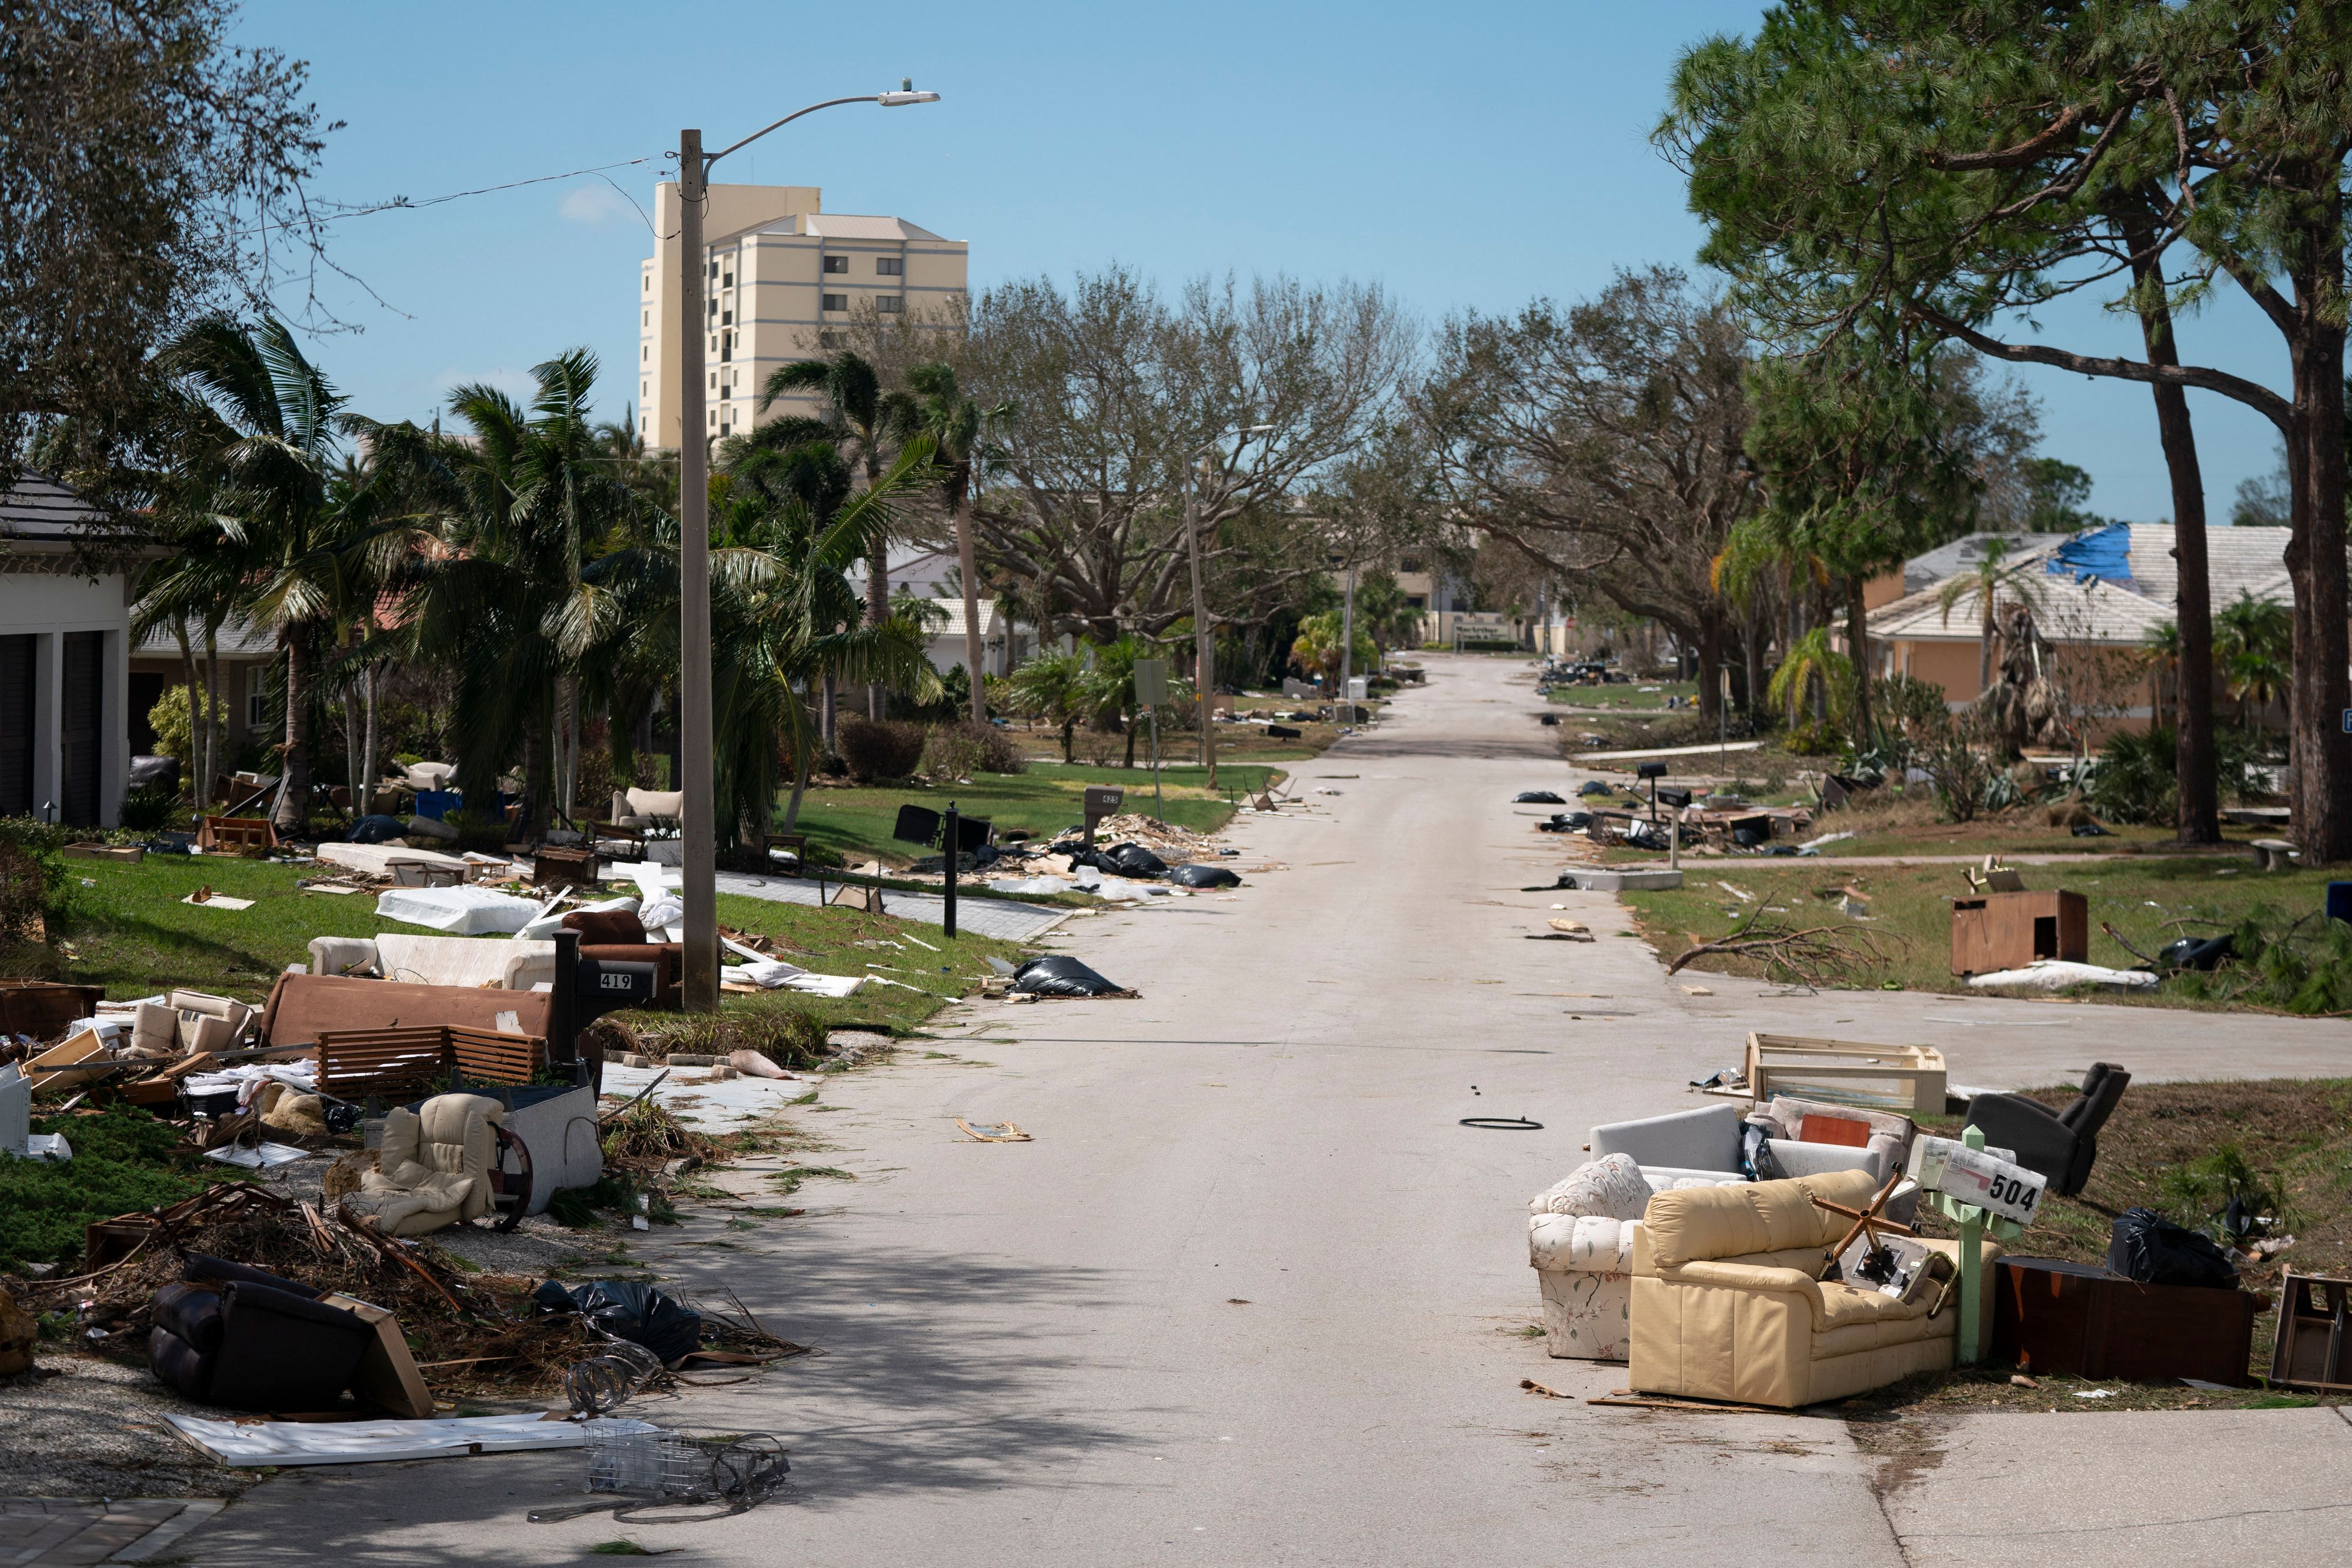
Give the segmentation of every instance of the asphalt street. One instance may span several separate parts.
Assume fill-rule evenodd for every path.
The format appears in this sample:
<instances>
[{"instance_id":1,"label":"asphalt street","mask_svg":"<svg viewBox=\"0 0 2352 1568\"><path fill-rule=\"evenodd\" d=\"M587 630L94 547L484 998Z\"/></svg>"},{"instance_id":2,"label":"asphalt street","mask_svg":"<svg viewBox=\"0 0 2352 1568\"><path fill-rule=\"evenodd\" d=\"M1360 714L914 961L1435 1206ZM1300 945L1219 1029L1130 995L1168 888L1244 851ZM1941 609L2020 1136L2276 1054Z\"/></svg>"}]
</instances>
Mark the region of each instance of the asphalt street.
<instances>
[{"instance_id":1,"label":"asphalt street","mask_svg":"<svg viewBox=\"0 0 2352 1568\"><path fill-rule=\"evenodd\" d=\"M801 1187L806 1218L730 1230L708 1213L645 1249L691 1291L728 1284L774 1329L824 1353L641 1412L659 1421L781 1434L794 1457L793 1494L740 1517L698 1522L524 1521L530 1507L578 1497L577 1456L514 1456L287 1473L270 1479L174 1549L205 1564L575 1563L589 1544L626 1537L690 1562L857 1566L1640 1563L2222 1561L2338 1539L2352 1429L2332 1411L1978 1416L1865 1435L1834 1414L1700 1416L1595 1406L1521 1391L1528 1376L1575 1397L1622 1385L1622 1367L1547 1358L1525 1240L1525 1200L1579 1164L1590 1124L1697 1103L1686 1081L1737 1063L1748 1029L1937 1044L1959 1083L2046 1083L2109 1059L2148 1079L2344 1072L2352 1024L1861 992L1810 995L1662 968L1609 895L1519 891L1551 880L1564 852L1509 804L1519 789L1575 785L1518 662L1431 656L1428 689L1407 691L1385 724L1298 768L1302 805L1235 822L1247 888L1076 918L1050 936L1142 998L958 1007L928 1048L830 1082L803 1124L823 1145L798 1157L852 1174ZM963 1140L953 1119L1017 1122L1035 1141L999 1146ZM1601 936L1594 945L1529 940L1559 904ZM1528 1116L1537 1133L1466 1128L1471 1115Z\"/></svg>"}]
</instances>

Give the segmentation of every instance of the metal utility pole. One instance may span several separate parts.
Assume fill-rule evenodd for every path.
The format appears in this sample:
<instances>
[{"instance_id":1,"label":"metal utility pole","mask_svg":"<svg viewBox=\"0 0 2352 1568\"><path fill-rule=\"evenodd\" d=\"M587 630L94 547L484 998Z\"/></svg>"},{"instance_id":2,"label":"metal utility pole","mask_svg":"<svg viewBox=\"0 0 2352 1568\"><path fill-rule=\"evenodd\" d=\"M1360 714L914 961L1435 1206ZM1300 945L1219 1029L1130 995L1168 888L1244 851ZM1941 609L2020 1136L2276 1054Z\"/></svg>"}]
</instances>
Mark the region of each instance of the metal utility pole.
<instances>
[{"instance_id":1,"label":"metal utility pole","mask_svg":"<svg viewBox=\"0 0 2352 1568\"><path fill-rule=\"evenodd\" d=\"M708 504L707 373L709 329L704 287L709 259L705 254L704 224L709 168L729 154L808 112L845 103L871 102L888 107L938 100L939 94L913 90L909 79L899 91L825 100L797 111L707 157L699 130L681 130L679 147L680 245L679 395L681 632L679 774L672 784L683 792L681 824L682 900L684 906L683 1004L686 1011L715 1012L719 1005L715 866L716 841Z\"/></svg>"},{"instance_id":2,"label":"metal utility pole","mask_svg":"<svg viewBox=\"0 0 2352 1568\"><path fill-rule=\"evenodd\" d=\"M705 377L706 356L704 213L708 172L699 130L683 130L679 146L681 366L679 408L681 590L680 756L682 778L672 782L682 790L681 855L685 937L682 968L683 1005L688 1011L716 1012L719 1002L713 755Z\"/></svg>"}]
</instances>

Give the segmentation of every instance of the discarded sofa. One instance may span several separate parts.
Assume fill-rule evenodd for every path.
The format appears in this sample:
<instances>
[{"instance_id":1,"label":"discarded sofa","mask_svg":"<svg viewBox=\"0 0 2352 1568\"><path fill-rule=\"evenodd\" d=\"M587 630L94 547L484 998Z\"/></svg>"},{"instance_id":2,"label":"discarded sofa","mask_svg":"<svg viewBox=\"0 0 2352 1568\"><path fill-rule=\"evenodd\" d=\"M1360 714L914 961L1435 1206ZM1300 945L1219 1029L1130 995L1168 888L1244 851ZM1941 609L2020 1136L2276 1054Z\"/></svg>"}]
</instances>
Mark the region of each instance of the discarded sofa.
<instances>
[{"instance_id":1,"label":"discarded sofa","mask_svg":"<svg viewBox=\"0 0 2352 1568\"><path fill-rule=\"evenodd\" d=\"M1780 1176L1801 1176L1835 1169L1866 1168L1882 1182L1891 1172L1905 1168L1916 1124L1906 1115L1777 1094L1747 1115L1745 1124L1766 1132L1766 1145ZM1829 1152L1840 1148L1859 1148L1868 1163L1855 1167L1849 1157Z\"/></svg>"},{"instance_id":2,"label":"discarded sofa","mask_svg":"<svg viewBox=\"0 0 2352 1568\"><path fill-rule=\"evenodd\" d=\"M330 975L287 973L278 977L262 1014L262 1043L276 1050L316 1043L321 1032L442 1027L455 1027L546 1038L551 1030L551 993L424 985Z\"/></svg>"},{"instance_id":3,"label":"discarded sofa","mask_svg":"<svg viewBox=\"0 0 2352 1568\"><path fill-rule=\"evenodd\" d=\"M187 1281L165 1286L155 1293L149 1346L149 1365L158 1379L193 1401L244 1409L303 1412L332 1407L353 1380L376 1333L355 1312L321 1302L322 1291L247 1267L197 1255L189 1259Z\"/></svg>"},{"instance_id":4,"label":"discarded sofa","mask_svg":"<svg viewBox=\"0 0 2352 1568\"><path fill-rule=\"evenodd\" d=\"M1636 1391L1791 1408L1847 1396L1954 1364L1959 1312L1948 1290L1931 1290L1907 1301L1865 1285L1822 1280L1829 1248L1847 1233L1851 1220L1813 1203L1814 1197L1857 1210L1868 1204L1880 1186L1866 1169L1855 1169L1796 1179L1673 1190L1654 1197L1633 1240L1629 1382ZM1993 1319L1991 1284L2000 1247L1983 1241L1979 1333L1988 1339ZM1955 1258L1957 1242L1927 1241L1925 1248Z\"/></svg>"},{"instance_id":5,"label":"discarded sofa","mask_svg":"<svg viewBox=\"0 0 2352 1568\"><path fill-rule=\"evenodd\" d=\"M1655 1186L1663 1186L1662 1177L1743 1178L1748 1174L1742 1136L1743 1113L1734 1103L1724 1103L1656 1117L1593 1126L1591 1131L1591 1151L1597 1159L1620 1151L1631 1155ZM1811 1175L1845 1169L1874 1169L1876 1164L1869 1148L1776 1139L1774 1151L1783 1176Z\"/></svg>"},{"instance_id":6,"label":"discarded sofa","mask_svg":"<svg viewBox=\"0 0 2352 1568\"><path fill-rule=\"evenodd\" d=\"M493 1173L499 1157L498 1124L505 1114L499 1101L478 1095L445 1094L425 1101L417 1112L397 1107L386 1115L376 1169L364 1173L360 1191L347 1196L343 1203L386 1235L405 1237L424 1235L490 1214L494 1207Z\"/></svg>"},{"instance_id":7,"label":"discarded sofa","mask_svg":"<svg viewBox=\"0 0 2352 1568\"><path fill-rule=\"evenodd\" d=\"M651 791L632 787L613 793L610 816L615 827L645 829L674 824L682 817L684 791Z\"/></svg>"},{"instance_id":8,"label":"discarded sofa","mask_svg":"<svg viewBox=\"0 0 2352 1568\"><path fill-rule=\"evenodd\" d=\"M2060 1112L2026 1096L2003 1092L1980 1093L1972 1098L1965 1124L1982 1127L1987 1143L2014 1150L2014 1162L2046 1176L2054 1194L2070 1197L2080 1194L2096 1160L2096 1134L2115 1109L2131 1079L2128 1071L2112 1063L2097 1062L2085 1073L2077 1100Z\"/></svg>"},{"instance_id":9,"label":"discarded sofa","mask_svg":"<svg viewBox=\"0 0 2352 1568\"><path fill-rule=\"evenodd\" d=\"M311 973L333 976L373 976L415 984L528 991L541 981L551 984L554 973L553 942L379 933L374 938L318 937L309 943Z\"/></svg>"},{"instance_id":10,"label":"discarded sofa","mask_svg":"<svg viewBox=\"0 0 2352 1568\"><path fill-rule=\"evenodd\" d=\"M1529 1201L1529 1257L1541 1290L1548 1354L1555 1357L1624 1361L1629 1348L1633 1245L1654 1189L1633 1157L1621 1153L1581 1165L1565 1179ZM1670 1186L1714 1185L1706 1177L1670 1177Z\"/></svg>"}]
</instances>

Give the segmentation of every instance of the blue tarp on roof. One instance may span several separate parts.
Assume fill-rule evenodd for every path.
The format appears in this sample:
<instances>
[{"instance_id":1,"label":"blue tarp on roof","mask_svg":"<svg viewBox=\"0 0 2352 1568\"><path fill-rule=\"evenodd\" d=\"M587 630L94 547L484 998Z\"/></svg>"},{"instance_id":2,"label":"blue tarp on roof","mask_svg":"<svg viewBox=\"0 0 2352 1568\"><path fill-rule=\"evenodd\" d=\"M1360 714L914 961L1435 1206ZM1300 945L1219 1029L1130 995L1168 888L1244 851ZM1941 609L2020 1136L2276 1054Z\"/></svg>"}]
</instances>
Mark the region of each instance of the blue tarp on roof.
<instances>
[{"instance_id":1,"label":"blue tarp on roof","mask_svg":"<svg viewBox=\"0 0 2352 1568\"><path fill-rule=\"evenodd\" d=\"M2118 523L2081 534L2057 548L2048 559L2046 570L2049 574L2071 576L2078 584L2095 579L2114 581L2129 581L2132 576L2129 561L2130 525Z\"/></svg>"}]
</instances>

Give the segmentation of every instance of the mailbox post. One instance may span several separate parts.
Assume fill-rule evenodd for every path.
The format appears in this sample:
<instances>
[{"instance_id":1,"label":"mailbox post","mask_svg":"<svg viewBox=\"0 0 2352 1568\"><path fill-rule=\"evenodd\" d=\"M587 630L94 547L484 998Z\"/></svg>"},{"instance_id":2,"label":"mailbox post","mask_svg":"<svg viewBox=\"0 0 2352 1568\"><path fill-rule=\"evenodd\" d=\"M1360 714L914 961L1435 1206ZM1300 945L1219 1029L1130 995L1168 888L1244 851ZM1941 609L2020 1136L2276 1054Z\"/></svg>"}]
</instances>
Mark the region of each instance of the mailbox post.
<instances>
[{"instance_id":1,"label":"mailbox post","mask_svg":"<svg viewBox=\"0 0 2352 1568\"><path fill-rule=\"evenodd\" d=\"M945 863L944 881L944 935L953 939L957 934L957 862L961 848L961 820L957 803L950 800L944 815L943 844Z\"/></svg>"},{"instance_id":2,"label":"mailbox post","mask_svg":"<svg viewBox=\"0 0 2352 1568\"><path fill-rule=\"evenodd\" d=\"M1090 847L1094 844L1096 829L1100 821L1118 813L1122 810L1124 791L1122 787L1092 786L1085 788L1083 795L1084 826L1084 842Z\"/></svg>"}]
</instances>

